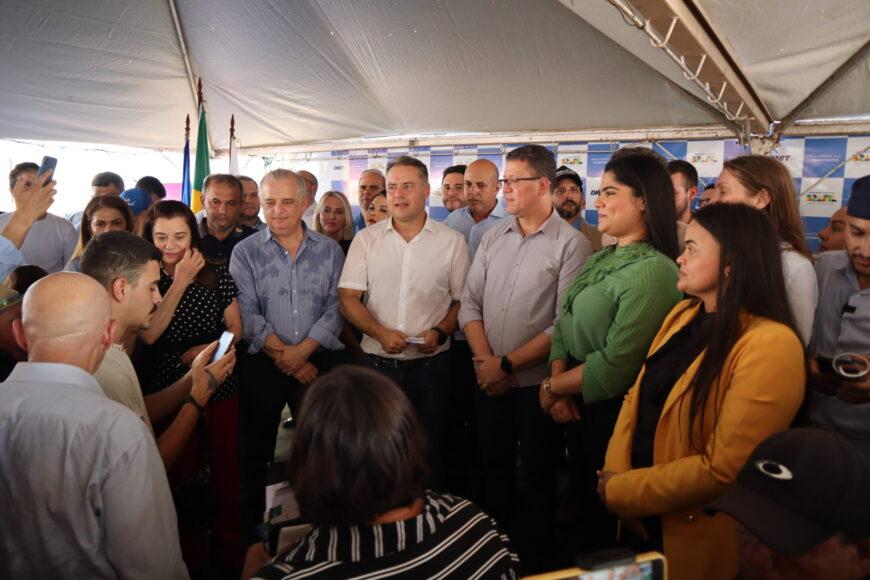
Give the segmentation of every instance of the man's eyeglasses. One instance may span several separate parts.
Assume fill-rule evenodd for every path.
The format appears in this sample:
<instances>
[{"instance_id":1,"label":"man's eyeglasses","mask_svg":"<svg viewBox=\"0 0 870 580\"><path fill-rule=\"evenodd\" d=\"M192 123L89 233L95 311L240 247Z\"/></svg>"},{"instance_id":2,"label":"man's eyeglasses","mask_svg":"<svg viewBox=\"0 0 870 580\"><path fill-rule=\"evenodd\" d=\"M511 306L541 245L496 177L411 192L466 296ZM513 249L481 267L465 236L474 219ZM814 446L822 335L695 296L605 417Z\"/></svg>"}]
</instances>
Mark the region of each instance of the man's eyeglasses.
<instances>
[{"instance_id":1,"label":"man's eyeglasses","mask_svg":"<svg viewBox=\"0 0 870 580\"><path fill-rule=\"evenodd\" d=\"M503 187L509 183L512 187L515 187L519 181L532 181L537 180L541 178L540 176L536 177L514 177L499 179L497 182L499 187Z\"/></svg>"}]
</instances>

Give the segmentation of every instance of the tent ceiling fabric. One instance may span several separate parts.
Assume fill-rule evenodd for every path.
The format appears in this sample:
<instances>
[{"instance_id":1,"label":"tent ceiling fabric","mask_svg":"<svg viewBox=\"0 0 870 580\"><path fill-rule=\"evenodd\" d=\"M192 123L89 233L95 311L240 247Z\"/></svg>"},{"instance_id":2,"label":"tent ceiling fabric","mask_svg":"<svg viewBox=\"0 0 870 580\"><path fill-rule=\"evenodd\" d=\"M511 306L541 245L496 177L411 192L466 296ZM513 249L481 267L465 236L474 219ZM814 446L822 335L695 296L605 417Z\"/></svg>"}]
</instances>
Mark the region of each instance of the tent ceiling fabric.
<instances>
[{"instance_id":1,"label":"tent ceiling fabric","mask_svg":"<svg viewBox=\"0 0 870 580\"><path fill-rule=\"evenodd\" d=\"M532 3L520 0L499 3L431 0L397 3L391 0L229 3L204 12L195 0L178 4L196 71L204 80L211 118L226 119L234 112L242 147L407 134L555 131L589 128L711 124L717 120L612 41L554 1ZM215 148L227 148L226 136L215 133Z\"/></svg>"},{"instance_id":2,"label":"tent ceiling fabric","mask_svg":"<svg viewBox=\"0 0 870 580\"><path fill-rule=\"evenodd\" d=\"M381 0L234 1L176 0L194 74L202 78L214 148L228 147L227 124L233 113L241 146L250 147L405 134L546 131L603 128L707 125L718 121L679 89L557 2L432 0L405 2ZM168 3L124 0L68 3L61 0L45 0L36 6L26 1L6 1L0 30L4 45L0 71L21 83L5 83L0 91L0 136L102 142L151 147L181 147L184 115L195 111Z\"/></svg>"},{"instance_id":3,"label":"tent ceiling fabric","mask_svg":"<svg viewBox=\"0 0 870 580\"><path fill-rule=\"evenodd\" d=\"M828 91L803 111L800 117L806 119L815 119L841 117L858 113L870 116L870 59L865 58L846 75L832 85Z\"/></svg>"},{"instance_id":4,"label":"tent ceiling fabric","mask_svg":"<svg viewBox=\"0 0 870 580\"><path fill-rule=\"evenodd\" d=\"M193 109L191 92L179 50L170 12L167 3L105 0L84 2L2 0L0 26L0 137L108 143L151 147L183 145L183 116Z\"/></svg>"},{"instance_id":5,"label":"tent ceiling fabric","mask_svg":"<svg viewBox=\"0 0 870 580\"><path fill-rule=\"evenodd\" d=\"M775 117L780 120L785 117L870 39L870 2L866 0L826 0L805 2L792 0L694 0L724 44ZM863 101L847 100L858 106L825 110L821 103L816 103L814 116L827 116L870 113L870 99L866 99L868 79L865 58L863 80L865 97Z\"/></svg>"},{"instance_id":6,"label":"tent ceiling fabric","mask_svg":"<svg viewBox=\"0 0 870 580\"><path fill-rule=\"evenodd\" d=\"M202 78L213 148L227 149L229 116L236 115L236 133L243 147L254 148L384 136L464 133L541 132L674 126L691 127L721 123L672 63L653 50L639 31L626 26L606 0L353 0L77 0L0 0L0 73L6 81L0 87L0 137L97 142L156 148L181 148L185 114L195 117L195 103L170 7L176 5L194 76ZM867 39L868 1L820 0L809 5L782 0L694 0L711 19L755 87L778 115L802 101ZM817 117L829 111L868 112L868 68L866 59L836 83L856 92L847 96L829 91L807 110Z\"/></svg>"}]
</instances>

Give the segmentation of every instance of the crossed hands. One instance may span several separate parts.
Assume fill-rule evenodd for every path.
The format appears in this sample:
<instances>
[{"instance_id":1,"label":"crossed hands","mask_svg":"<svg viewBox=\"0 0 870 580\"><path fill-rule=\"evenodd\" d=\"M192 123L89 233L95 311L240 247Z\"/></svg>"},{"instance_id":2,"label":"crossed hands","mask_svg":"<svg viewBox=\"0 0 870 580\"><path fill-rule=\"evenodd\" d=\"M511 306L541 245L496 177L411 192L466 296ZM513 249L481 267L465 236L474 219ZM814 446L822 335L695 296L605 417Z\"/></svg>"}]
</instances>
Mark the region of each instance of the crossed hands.
<instances>
[{"instance_id":1,"label":"crossed hands","mask_svg":"<svg viewBox=\"0 0 870 580\"><path fill-rule=\"evenodd\" d=\"M275 337L271 336L265 341L263 349L266 354L274 359L274 363L278 370L287 376L291 376L303 384L309 384L317 378L319 371L312 363L307 361L311 353L301 345L289 345L285 344Z\"/></svg>"}]
</instances>

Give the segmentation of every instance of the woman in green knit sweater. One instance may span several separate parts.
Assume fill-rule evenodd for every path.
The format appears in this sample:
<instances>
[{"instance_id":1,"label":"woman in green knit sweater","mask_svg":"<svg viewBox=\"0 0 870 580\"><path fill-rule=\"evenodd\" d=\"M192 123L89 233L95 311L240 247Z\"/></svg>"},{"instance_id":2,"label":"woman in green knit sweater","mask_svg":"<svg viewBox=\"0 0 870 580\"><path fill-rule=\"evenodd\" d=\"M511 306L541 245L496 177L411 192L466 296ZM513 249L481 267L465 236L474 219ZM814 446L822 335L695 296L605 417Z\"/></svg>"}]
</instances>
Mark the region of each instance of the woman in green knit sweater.
<instances>
[{"instance_id":1,"label":"woman in green knit sweater","mask_svg":"<svg viewBox=\"0 0 870 580\"><path fill-rule=\"evenodd\" d=\"M673 186L666 168L658 159L643 155L630 155L613 159L606 165L595 207L598 211L599 230L618 239L617 245L607 247L592 256L565 293L552 340L549 375L541 384L540 397L542 406L556 421L568 423L568 450L584 529L589 532L583 547L591 550L607 547L615 541L616 521L607 514L596 493L597 478L595 471L603 465L605 452L625 394L636 378L652 341L664 318L683 295L677 290L678 268L674 261L678 252Z\"/></svg>"}]
</instances>

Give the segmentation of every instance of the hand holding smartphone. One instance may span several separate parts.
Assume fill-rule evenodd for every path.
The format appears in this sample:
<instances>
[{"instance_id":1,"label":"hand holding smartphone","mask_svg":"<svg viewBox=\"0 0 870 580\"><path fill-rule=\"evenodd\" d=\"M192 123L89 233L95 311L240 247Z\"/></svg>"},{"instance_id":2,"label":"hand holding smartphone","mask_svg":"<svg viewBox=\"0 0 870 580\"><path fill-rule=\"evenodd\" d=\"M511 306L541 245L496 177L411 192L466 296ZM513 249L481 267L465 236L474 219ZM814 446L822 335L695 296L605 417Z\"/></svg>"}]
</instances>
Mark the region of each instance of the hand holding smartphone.
<instances>
[{"instance_id":1,"label":"hand holding smartphone","mask_svg":"<svg viewBox=\"0 0 870 580\"><path fill-rule=\"evenodd\" d=\"M40 165L40 167L37 173L36 178L37 179L45 173L50 170L52 171L51 179L54 180L55 178L55 171L57 163L57 159L53 157L48 156L44 156Z\"/></svg>"},{"instance_id":2,"label":"hand holding smartphone","mask_svg":"<svg viewBox=\"0 0 870 580\"><path fill-rule=\"evenodd\" d=\"M210 361L210 363L221 359L228 352L232 345L235 336L232 332L224 331L219 340L219 343Z\"/></svg>"}]
</instances>

